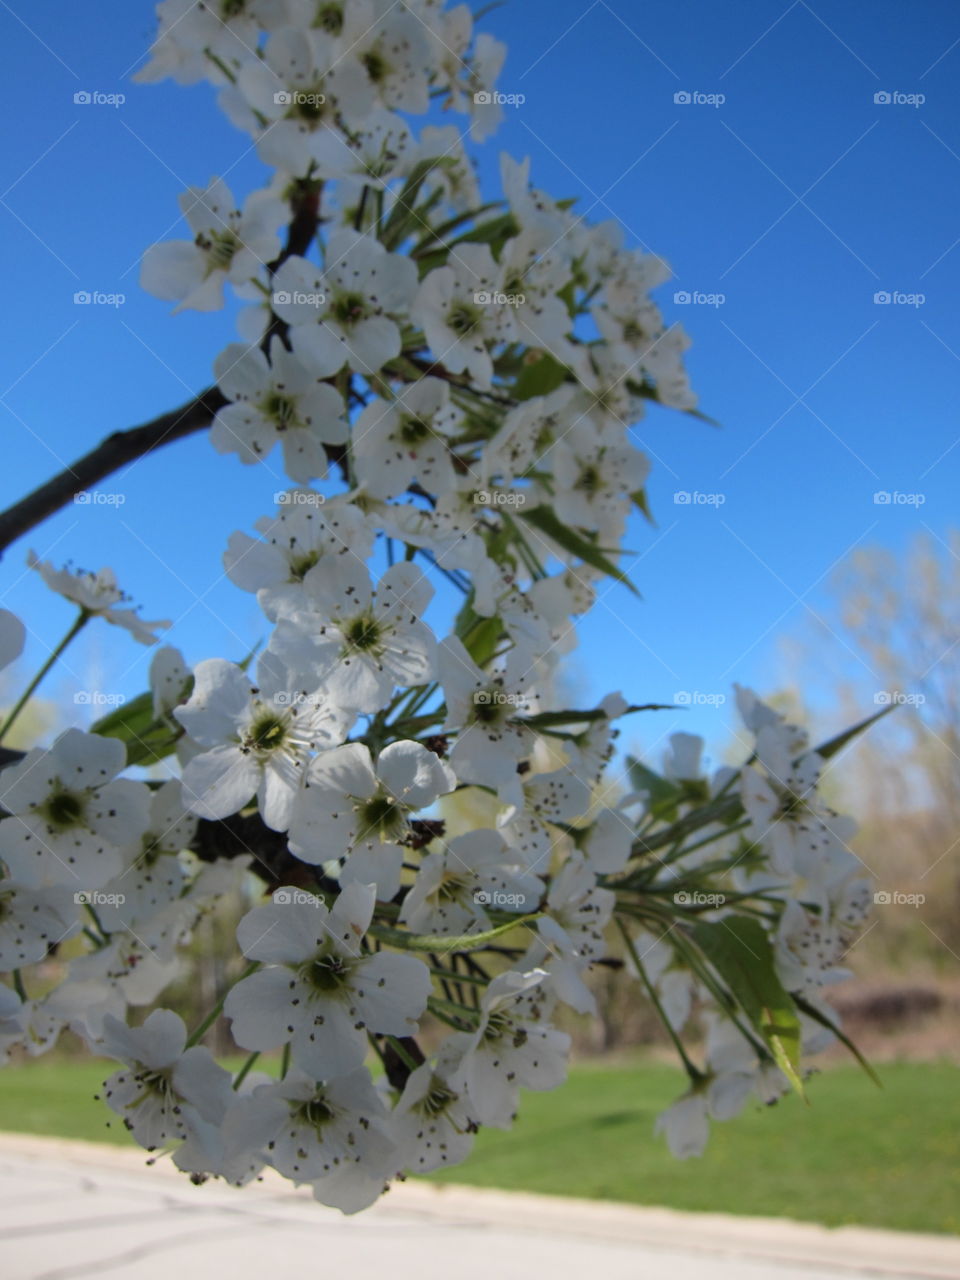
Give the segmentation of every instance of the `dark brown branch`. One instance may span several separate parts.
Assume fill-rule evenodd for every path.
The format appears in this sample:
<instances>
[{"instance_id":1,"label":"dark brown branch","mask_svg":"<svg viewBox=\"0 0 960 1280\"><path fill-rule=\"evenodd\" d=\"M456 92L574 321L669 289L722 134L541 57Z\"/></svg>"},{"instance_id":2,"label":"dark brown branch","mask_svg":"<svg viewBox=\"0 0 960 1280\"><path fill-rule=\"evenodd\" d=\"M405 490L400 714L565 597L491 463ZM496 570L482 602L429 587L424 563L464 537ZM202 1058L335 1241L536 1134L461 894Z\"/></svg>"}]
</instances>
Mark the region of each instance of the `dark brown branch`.
<instances>
[{"instance_id":1,"label":"dark brown branch","mask_svg":"<svg viewBox=\"0 0 960 1280\"><path fill-rule=\"evenodd\" d=\"M123 466L150 453L155 449L207 427L217 412L227 401L218 388L214 386L207 388L191 401L143 425L111 434L101 444L23 499L0 514L0 554L16 540L68 503L75 494L94 488L105 478Z\"/></svg>"}]
</instances>

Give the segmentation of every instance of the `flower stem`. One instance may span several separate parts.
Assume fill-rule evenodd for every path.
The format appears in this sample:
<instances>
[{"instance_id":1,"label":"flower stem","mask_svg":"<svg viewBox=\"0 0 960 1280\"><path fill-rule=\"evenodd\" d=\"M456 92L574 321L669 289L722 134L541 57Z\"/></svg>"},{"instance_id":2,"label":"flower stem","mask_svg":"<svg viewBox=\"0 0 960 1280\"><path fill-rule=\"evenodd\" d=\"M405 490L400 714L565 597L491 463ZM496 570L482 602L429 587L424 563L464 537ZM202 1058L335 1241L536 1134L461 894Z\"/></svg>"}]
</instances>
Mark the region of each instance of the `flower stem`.
<instances>
[{"instance_id":1,"label":"flower stem","mask_svg":"<svg viewBox=\"0 0 960 1280\"><path fill-rule=\"evenodd\" d=\"M244 1079L260 1056L260 1051L254 1051L248 1057L238 1072L233 1082L232 1087L233 1091L238 1091Z\"/></svg>"},{"instance_id":2,"label":"flower stem","mask_svg":"<svg viewBox=\"0 0 960 1280\"><path fill-rule=\"evenodd\" d=\"M399 1058L410 1071L416 1070L420 1064L417 1063L396 1037L388 1034L385 1038Z\"/></svg>"},{"instance_id":3,"label":"flower stem","mask_svg":"<svg viewBox=\"0 0 960 1280\"><path fill-rule=\"evenodd\" d=\"M703 1074L691 1061L677 1033L669 1021L658 996L648 976L631 938L619 914L616 922L638 974L642 980L664 1026L670 1036L691 1081L696 1084L703 1078Z\"/></svg>"},{"instance_id":4,"label":"flower stem","mask_svg":"<svg viewBox=\"0 0 960 1280\"><path fill-rule=\"evenodd\" d=\"M93 615L82 607L77 618L70 629L57 646L49 655L7 717L0 729L0 743L15 722L38 686L62 655L68 646Z\"/></svg>"},{"instance_id":5,"label":"flower stem","mask_svg":"<svg viewBox=\"0 0 960 1280\"><path fill-rule=\"evenodd\" d=\"M228 994L236 983L231 983L213 1009L190 1036L186 1043L185 1048L189 1048L198 1043L221 1014ZM255 961L249 965L237 980L237 984L253 974L260 966L260 961Z\"/></svg>"}]
</instances>

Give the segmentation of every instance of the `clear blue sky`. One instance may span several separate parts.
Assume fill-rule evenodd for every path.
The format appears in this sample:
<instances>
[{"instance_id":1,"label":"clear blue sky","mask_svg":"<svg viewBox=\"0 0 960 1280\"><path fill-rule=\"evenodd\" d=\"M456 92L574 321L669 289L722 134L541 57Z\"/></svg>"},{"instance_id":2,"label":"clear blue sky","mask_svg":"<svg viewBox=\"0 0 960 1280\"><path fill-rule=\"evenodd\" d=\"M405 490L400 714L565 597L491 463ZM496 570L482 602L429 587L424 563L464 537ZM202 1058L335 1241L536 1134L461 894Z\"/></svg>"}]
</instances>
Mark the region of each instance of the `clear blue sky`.
<instances>
[{"instance_id":1,"label":"clear blue sky","mask_svg":"<svg viewBox=\"0 0 960 1280\"><path fill-rule=\"evenodd\" d=\"M825 605L825 579L838 560L861 543L901 547L924 526L939 535L956 516L960 335L960 131L956 87L960 58L960 8L946 0L919 5L863 0L834 4L652 0L648 3L513 0L483 20L511 49L499 88L527 97L479 153L488 189L498 190L497 153L531 156L534 182L600 220L616 218L630 244L642 244L669 260L676 279L657 293L668 319L680 319L695 340L688 362L703 408L723 429L655 410L636 432L656 460L649 491L658 529L636 522L627 543L642 555L631 571L644 601L614 587L585 623L570 675L584 701L618 686L631 699L670 701L676 692L727 693L733 679L769 690L777 680L777 641ZM2 90L9 130L2 163L0 216L9 319L0 368L3 506L115 430L175 406L209 381L212 358L234 336L232 314L169 316L169 307L137 290L138 259L149 242L183 234L176 199L181 189L222 173L241 195L260 183L262 171L246 140L218 114L210 89L131 85L155 26L147 0L101 0L95 10L43 0L0 4L7 67ZM33 633L20 673L30 672L67 626L71 612L22 569L27 549L92 568L109 562L149 616L178 620L168 637L194 661L208 655L240 656L264 630L254 602L222 577L219 559L228 533L270 510L280 472L219 459L202 435L171 447L103 485L127 499L122 507L70 507L9 551L0 566L0 600L25 617ZM101 623L80 642L58 689L93 688L132 694L142 687L150 654ZM730 703L657 719L656 731L692 727L719 744L736 716ZM80 290L126 294L122 307L73 305ZM127 94L120 108L73 104L81 90ZM923 506L874 504L879 490L924 495ZM723 506L674 503L676 491L723 494ZM880 291L926 295L924 305L874 304ZM676 304L673 292L725 295L723 305ZM926 96L924 104L874 103L877 92ZM673 101L676 93L726 96L721 106Z\"/></svg>"}]
</instances>

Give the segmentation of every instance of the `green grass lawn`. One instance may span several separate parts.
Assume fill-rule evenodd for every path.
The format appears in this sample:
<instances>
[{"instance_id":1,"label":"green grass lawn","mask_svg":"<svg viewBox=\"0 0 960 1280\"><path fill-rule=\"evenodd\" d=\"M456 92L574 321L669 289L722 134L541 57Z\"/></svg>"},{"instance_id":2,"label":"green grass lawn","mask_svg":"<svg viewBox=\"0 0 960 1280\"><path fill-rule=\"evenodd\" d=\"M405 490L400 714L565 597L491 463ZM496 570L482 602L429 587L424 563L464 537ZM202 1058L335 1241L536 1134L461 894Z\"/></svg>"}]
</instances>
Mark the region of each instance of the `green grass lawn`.
<instances>
[{"instance_id":1,"label":"green grass lawn","mask_svg":"<svg viewBox=\"0 0 960 1280\"><path fill-rule=\"evenodd\" d=\"M491 1187L614 1200L681 1209L794 1217L834 1225L851 1223L917 1231L960 1232L960 1072L950 1065L890 1065L879 1069L885 1088L880 1091L856 1068L836 1067L810 1081L811 1107L790 1096L774 1108L748 1110L737 1120L714 1126L711 1143L703 1159L676 1163L651 1131L655 1115L680 1091L681 1078L669 1067L639 1063L635 1066L583 1065L574 1069L566 1087L549 1094L525 1094L514 1131L480 1133L472 1160L443 1174L440 1180ZM111 1064L44 1059L23 1067L7 1067L0 1074L0 1129L103 1141L129 1142L119 1121L105 1129L106 1109L92 1099Z\"/></svg>"}]
</instances>

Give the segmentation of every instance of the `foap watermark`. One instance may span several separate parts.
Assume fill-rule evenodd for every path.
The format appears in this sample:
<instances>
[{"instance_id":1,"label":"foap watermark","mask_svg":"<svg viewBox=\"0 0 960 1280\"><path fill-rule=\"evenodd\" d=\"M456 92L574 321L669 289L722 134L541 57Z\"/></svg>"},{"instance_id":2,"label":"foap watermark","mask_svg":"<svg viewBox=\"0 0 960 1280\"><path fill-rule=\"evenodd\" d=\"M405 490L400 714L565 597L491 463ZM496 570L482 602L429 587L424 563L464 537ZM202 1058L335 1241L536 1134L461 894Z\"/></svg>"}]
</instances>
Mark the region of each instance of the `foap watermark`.
<instances>
[{"instance_id":1,"label":"foap watermark","mask_svg":"<svg viewBox=\"0 0 960 1280\"><path fill-rule=\"evenodd\" d=\"M113 492L114 493L95 491L80 491L74 495L73 500L76 505L108 506L119 507L124 505L126 501L125 494Z\"/></svg>"},{"instance_id":2,"label":"foap watermark","mask_svg":"<svg viewBox=\"0 0 960 1280\"><path fill-rule=\"evenodd\" d=\"M875 705L884 706L902 705L907 706L923 706L926 701L925 695L918 693L904 693L900 691L892 691L882 690L875 692L873 700Z\"/></svg>"},{"instance_id":3,"label":"foap watermark","mask_svg":"<svg viewBox=\"0 0 960 1280\"><path fill-rule=\"evenodd\" d=\"M696 491L676 491L673 500L676 505L709 506L720 507L726 503L726 495L722 493L711 493Z\"/></svg>"},{"instance_id":4,"label":"foap watermark","mask_svg":"<svg viewBox=\"0 0 960 1280\"><path fill-rule=\"evenodd\" d=\"M274 700L277 706L298 708L303 707L314 708L326 705L326 699L322 693L308 693L300 691L280 691L275 694Z\"/></svg>"},{"instance_id":5,"label":"foap watermark","mask_svg":"<svg viewBox=\"0 0 960 1280\"><path fill-rule=\"evenodd\" d=\"M94 907L109 906L122 906L126 900L126 896L122 893L108 893L98 890L78 891L73 894L74 904Z\"/></svg>"},{"instance_id":6,"label":"foap watermark","mask_svg":"<svg viewBox=\"0 0 960 1280\"><path fill-rule=\"evenodd\" d=\"M271 296L273 305L291 305L310 306L319 308L326 305L326 295L322 292L295 290L289 291L281 290L273 292Z\"/></svg>"},{"instance_id":7,"label":"foap watermark","mask_svg":"<svg viewBox=\"0 0 960 1280\"><path fill-rule=\"evenodd\" d=\"M708 893L700 891L679 891L673 895L674 904L681 906L696 906L719 907L724 905L727 897L721 893Z\"/></svg>"},{"instance_id":8,"label":"foap watermark","mask_svg":"<svg viewBox=\"0 0 960 1280\"><path fill-rule=\"evenodd\" d=\"M926 900L926 895L919 893L906 893L897 890L891 891L880 890L875 892L873 899L875 905L901 905L917 907L922 906Z\"/></svg>"},{"instance_id":9,"label":"foap watermark","mask_svg":"<svg viewBox=\"0 0 960 1280\"><path fill-rule=\"evenodd\" d=\"M525 303L525 294L521 293L511 294L495 291L476 291L473 296L474 304L480 306L505 306L518 307Z\"/></svg>"},{"instance_id":10,"label":"foap watermark","mask_svg":"<svg viewBox=\"0 0 960 1280\"><path fill-rule=\"evenodd\" d=\"M673 102L677 105L688 105L709 106L718 108L726 103L726 95L722 93L706 93L699 91L676 91L673 95Z\"/></svg>"},{"instance_id":11,"label":"foap watermark","mask_svg":"<svg viewBox=\"0 0 960 1280\"><path fill-rule=\"evenodd\" d=\"M477 889L473 895L473 899L476 904L485 907L491 907L506 910L521 908L525 907L527 903L527 898L524 894L511 893L495 890Z\"/></svg>"},{"instance_id":12,"label":"foap watermark","mask_svg":"<svg viewBox=\"0 0 960 1280\"><path fill-rule=\"evenodd\" d=\"M527 500L527 494L519 491L491 490L478 490L474 492L473 500L475 504L491 506L524 506Z\"/></svg>"},{"instance_id":13,"label":"foap watermark","mask_svg":"<svg viewBox=\"0 0 960 1280\"><path fill-rule=\"evenodd\" d=\"M919 507L925 504L926 496L922 493L912 493L897 491L876 491L873 496L874 505L909 506Z\"/></svg>"},{"instance_id":14,"label":"foap watermark","mask_svg":"<svg viewBox=\"0 0 960 1280\"><path fill-rule=\"evenodd\" d=\"M505 93L494 90L487 91L483 90L474 92L473 101L477 105L522 106L526 101L526 96L521 93Z\"/></svg>"},{"instance_id":15,"label":"foap watermark","mask_svg":"<svg viewBox=\"0 0 960 1280\"><path fill-rule=\"evenodd\" d=\"M526 706L526 700L524 696L518 693L510 693L496 689L482 689L476 691L473 696L473 703L478 706L500 706L504 705L515 706Z\"/></svg>"},{"instance_id":16,"label":"foap watermark","mask_svg":"<svg viewBox=\"0 0 960 1280\"><path fill-rule=\"evenodd\" d=\"M89 291L83 290L74 292L73 297L73 305L92 306L109 306L118 308L126 303L126 295L120 292L115 293L96 290Z\"/></svg>"},{"instance_id":17,"label":"foap watermark","mask_svg":"<svg viewBox=\"0 0 960 1280\"><path fill-rule=\"evenodd\" d=\"M119 707L127 701L125 695L117 693L106 693L99 691L80 690L74 696L74 704L79 705L101 707Z\"/></svg>"},{"instance_id":18,"label":"foap watermark","mask_svg":"<svg viewBox=\"0 0 960 1280\"><path fill-rule=\"evenodd\" d=\"M926 101L926 96L922 93L905 93L901 91L876 91L873 96L874 105L904 105L916 108L922 106Z\"/></svg>"},{"instance_id":19,"label":"foap watermark","mask_svg":"<svg viewBox=\"0 0 960 1280\"><path fill-rule=\"evenodd\" d=\"M673 294L673 302L678 305L692 305L709 306L717 308L723 305L727 301L724 293L711 293L699 291L678 290Z\"/></svg>"},{"instance_id":20,"label":"foap watermark","mask_svg":"<svg viewBox=\"0 0 960 1280\"><path fill-rule=\"evenodd\" d=\"M696 691L678 691L673 695L675 704L682 706L721 706L725 704L727 699L725 694L704 692Z\"/></svg>"},{"instance_id":21,"label":"foap watermark","mask_svg":"<svg viewBox=\"0 0 960 1280\"><path fill-rule=\"evenodd\" d=\"M122 93L107 93L100 91L78 91L73 94L73 101L75 105L94 106L107 106L118 108L126 103L126 95Z\"/></svg>"},{"instance_id":22,"label":"foap watermark","mask_svg":"<svg viewBox=\"0 0 960 1280\"><path fill-rule=\"evenodd\" d=\"M323 895L296 888L281 888L274 891L272 895L272 901L278 905L307 905L315 907L321 907L327 905Z\"/></svg>"},{"instance_id":23,"label":"foap watermark","mask_svg":"<svg viewBox=\"0 0 960 1280\"><path fill-rule=\"evenodd\" d=\"M322 93L288 90L290 91L278 91L274 93L273 98L274 104L278 106L315 108L325 106L327 97Z\"/></svg>"},{"instance_id":24,"label":"foap watermark","mask_svg":"<svg viewBox=\"0 0 960 1280\"><path fill-rule=\"evenodd\" d=\"M915 293L896 290L881 290L874 293L873 298L874 305L890 305L909 306L918 308L926 303L926 295L920 292Z\"/></svg>"},{"instance_id":25,"label":"foap watermark","mask_svg":"<svg viewBox=\"0 0 960 1280\"><path fill-rule=\"evenodd\" d=\"M276 491L273 496L273 500L276 505L305 506L319 506L325 503L324 495L310 491L302 490Z\"/></svg>"}]
</instances>

